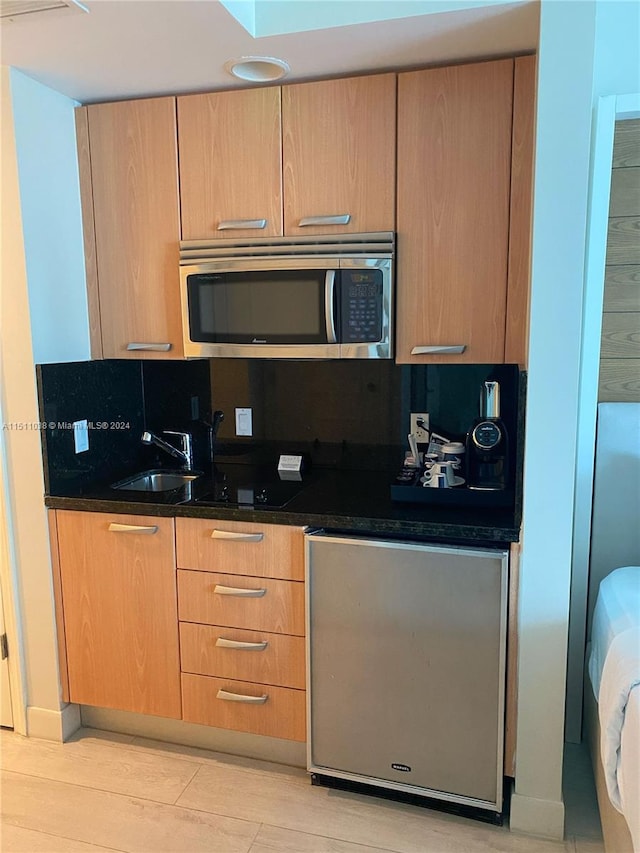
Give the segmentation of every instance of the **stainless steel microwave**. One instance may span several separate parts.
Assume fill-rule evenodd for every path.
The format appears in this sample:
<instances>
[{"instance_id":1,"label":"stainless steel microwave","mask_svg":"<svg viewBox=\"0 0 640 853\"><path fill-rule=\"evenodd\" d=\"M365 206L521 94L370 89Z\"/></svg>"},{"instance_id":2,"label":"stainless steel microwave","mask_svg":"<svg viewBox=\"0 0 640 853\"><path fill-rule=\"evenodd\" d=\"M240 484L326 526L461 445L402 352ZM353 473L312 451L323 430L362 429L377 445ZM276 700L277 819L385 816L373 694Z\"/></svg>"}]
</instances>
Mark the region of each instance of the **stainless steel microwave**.
<instances>
[{"instance_id":1,"label":"stainless steel microwave","mask_svg":"<svg viewBox=\"0 0 640 853\"><path fill-rule=\"evenodd\" d=\"M187 357L233 357L302 359L393 358L393 271L394 237L392 231L374 234L281 238L245 241L186 241L181 243L180 270L184 350Z\"/></svg>"}]
</instances>

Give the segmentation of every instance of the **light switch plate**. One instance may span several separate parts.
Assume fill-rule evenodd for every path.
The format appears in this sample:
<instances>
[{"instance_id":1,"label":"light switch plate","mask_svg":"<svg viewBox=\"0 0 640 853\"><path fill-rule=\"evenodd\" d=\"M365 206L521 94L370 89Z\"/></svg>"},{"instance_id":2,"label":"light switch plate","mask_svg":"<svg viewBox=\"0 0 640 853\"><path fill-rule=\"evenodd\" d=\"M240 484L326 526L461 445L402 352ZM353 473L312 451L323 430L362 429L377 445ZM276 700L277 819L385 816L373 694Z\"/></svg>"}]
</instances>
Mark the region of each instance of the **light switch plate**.
<instances>
[{"instance_id":1,"label":"light switch plate","mask_svg":"<svg viewBox=\"0 0 640 853\"><path fill-rule=\"evenodd\" d=\"M245 436L252 437L252 408L235 408L236 436Z\"/></svg>"},{"instance_id":2,"label":"light switch plate","mask_svg":"<svg viewBox=\"0 0 640 853\"><path fill-rule=\"evenodd\" d=\"M89 450L88 427L88 421L85 419L73 422L72 426L73 428L75 453L78 454Z\"/></svg>"}]
</instances>

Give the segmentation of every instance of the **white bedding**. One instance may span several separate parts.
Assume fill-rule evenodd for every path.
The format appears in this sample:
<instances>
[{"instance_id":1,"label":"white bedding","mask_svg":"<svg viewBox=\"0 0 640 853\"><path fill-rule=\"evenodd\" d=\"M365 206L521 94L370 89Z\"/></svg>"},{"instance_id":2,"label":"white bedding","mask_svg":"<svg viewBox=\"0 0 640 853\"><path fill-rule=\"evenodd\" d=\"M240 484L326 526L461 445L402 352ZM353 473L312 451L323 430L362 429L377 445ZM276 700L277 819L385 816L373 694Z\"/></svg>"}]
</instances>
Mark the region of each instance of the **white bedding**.
<instances>
[{"instance_id":1,"label":"white bedding","mask_svg":"<svg viewBox=\"0 0 640 853\"><path fill-rule=\"evenodd\" d=\"M640 567L625 567L614 571L602 580L594 615L589 673L597 700L601 734L601 754L608 794L613 806L625 816L633 841L634 851L640 851Z\"/></svg>"},{"instance_id":2,"label":"white bedding","mask_svg":"<svg viewBox=\"0 0 640 853\"><path fill-rule=\"evenodd\" d=\"M594 611L591 639L591 648L588 669L596 700L598 700L603 667L613 639L621 632L640 624L640 566L627 566L613 571L601 581Z\"/></svg>"}]
</instances>

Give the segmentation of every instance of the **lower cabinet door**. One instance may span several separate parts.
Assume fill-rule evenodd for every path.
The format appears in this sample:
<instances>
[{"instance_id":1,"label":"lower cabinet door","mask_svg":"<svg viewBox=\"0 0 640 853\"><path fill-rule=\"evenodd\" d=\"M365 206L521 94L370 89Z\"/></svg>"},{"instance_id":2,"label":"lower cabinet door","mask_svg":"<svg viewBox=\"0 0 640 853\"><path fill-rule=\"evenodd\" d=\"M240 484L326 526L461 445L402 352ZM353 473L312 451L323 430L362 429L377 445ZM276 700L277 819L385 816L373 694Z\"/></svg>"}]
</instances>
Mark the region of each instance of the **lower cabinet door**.
<instances>
[{"instance_id":1,"label":"lower cabinet door","mask_svg":"<svg viewBox=\"0 0 640 853\"><path fill-rule=\"evenodd\" d=\"M182 673L183 719L189 722L296 741L306 741L306 722L305 691L246 682Z\"/></svg>"},{"instance_id":2,"label":"lower cabinet door","mask_svg":"<svg viewBox=\"0 0 640 853\"><path fill-rule=\"evenodd\" d=\"M78 703L174 718L181 718L180 674L173 519L85 512L57 511L57 522L70 700Z\"/></svg>"}]
</instances>

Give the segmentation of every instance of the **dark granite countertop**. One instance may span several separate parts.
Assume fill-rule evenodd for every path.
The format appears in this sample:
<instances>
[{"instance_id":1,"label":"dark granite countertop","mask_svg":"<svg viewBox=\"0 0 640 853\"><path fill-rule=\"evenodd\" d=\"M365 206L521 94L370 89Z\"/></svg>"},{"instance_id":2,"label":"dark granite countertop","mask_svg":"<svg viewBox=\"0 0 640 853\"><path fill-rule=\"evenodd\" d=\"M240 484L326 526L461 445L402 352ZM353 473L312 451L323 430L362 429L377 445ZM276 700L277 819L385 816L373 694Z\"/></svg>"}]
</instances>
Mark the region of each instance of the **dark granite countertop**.
<instances>
[{"instance_id":1,"label":"dark granite countertop","mask_svg":"<svg viewBox=\"0 0 640 853\"><path fill-rule=\"evenodd\" d=\"M196 501L212 489L211 479L204 475L190 486L163 493L155 493L115 490L106 485L79 488L69 483L63 494L45 495L45 503L49 508L176 517L212 518L307 526L346 532L458 542L506 543L519 541L519 520L513 508L456 506L392 501L390 489L393 475L384 471L315 469L304 476L301 490L283 507L269 508L252 505L205 505Z\"/></svg>"}]
</instances>

